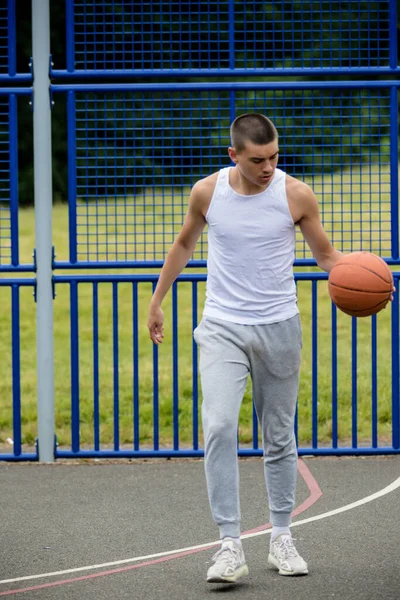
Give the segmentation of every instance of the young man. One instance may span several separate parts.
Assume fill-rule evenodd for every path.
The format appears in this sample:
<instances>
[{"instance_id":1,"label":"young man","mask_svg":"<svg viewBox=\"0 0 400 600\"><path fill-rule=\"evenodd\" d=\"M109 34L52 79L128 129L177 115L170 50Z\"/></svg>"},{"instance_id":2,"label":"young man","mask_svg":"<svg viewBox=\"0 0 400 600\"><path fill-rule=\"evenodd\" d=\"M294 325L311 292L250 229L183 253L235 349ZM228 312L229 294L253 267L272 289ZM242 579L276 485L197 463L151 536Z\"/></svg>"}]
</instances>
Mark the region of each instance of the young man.
<instances>
[{"instance_id":1,"label":"young man","mask_svg":"<svg viewBox=\"0 0 400 600\"><path fill-rule=\"evenodd\" d=\"M278 134L272 122L263 115L251 113L237 117L231 127L231 146L228 151L234 164L197 182L191 191L188 209L183 226L168 254L149 308L148 325L151 339L156 344L162 343L164 314L161 308L162 300L191 257L204 227L208 223L208 274L205 306L202 320L193 335L200 348L200 369L203 398L202 411L205 451L205 473L212 516L218 526L222 543L207 574L208 582L235 582L248 571L240 539L239 481L237 451L237 432L239 413L248 375L252 377L254 401L263 437L265 473L272 529L268 562L283 575L308 574L307 564L299 555L293 543L289 527L295 498L297 459L294 429L302 339L293 272L295 252L295 225L299 226L320 268L328 272L343 254L333 248L321 224L316 197L309 186L278 169Z\"/></svg>"}]
</instances>

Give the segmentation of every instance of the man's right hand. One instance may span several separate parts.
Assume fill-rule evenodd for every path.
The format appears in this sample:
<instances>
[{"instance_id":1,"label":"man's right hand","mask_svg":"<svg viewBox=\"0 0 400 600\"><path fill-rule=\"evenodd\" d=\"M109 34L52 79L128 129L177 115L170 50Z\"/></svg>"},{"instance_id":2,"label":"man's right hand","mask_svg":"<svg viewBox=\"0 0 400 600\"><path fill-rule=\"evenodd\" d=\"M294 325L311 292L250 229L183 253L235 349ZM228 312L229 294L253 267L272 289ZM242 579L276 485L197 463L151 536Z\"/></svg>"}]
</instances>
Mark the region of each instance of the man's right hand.
<instances>
[{"instance_id":1,"label":"man's right hand","mask_svg":"<svg viewBox=\"0 0 400 600\"><path fill-rule=\"evenodd\" d=\"M164 335L163 330L164 314L160 306L156 306L150 305L148 319L148 327L151 340L158 346L162 342Z\"/></svg>"}]
</instances>

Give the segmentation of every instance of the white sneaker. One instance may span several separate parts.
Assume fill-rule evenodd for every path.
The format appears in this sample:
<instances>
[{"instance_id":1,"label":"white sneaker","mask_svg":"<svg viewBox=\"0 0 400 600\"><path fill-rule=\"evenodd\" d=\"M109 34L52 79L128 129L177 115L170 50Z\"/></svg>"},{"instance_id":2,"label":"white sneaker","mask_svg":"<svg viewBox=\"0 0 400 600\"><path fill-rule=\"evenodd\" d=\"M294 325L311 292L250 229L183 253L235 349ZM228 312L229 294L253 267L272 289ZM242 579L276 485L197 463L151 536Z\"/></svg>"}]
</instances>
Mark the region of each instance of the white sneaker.
<instances>
[{"instance_id":1,"label":"white sneaker","mask_svg":"<svg viewBox=\"0 0 400 600\"><path fill-rule=\"evenodd\" d=\"M307 564L304 560L298 553L294 545L291 535L282 534L270 541L270 552L268 558L268 563L277 569L280 575L306 575L308 572L308 568Z\"/></svg>"},{"instance_id":2,"label":"white sneaker","mask_svg":"<svg viewBox=\"0 0 400 600\"><path fill-rule=\"evenodd\" d=\"M243 549L230 538L225 538L222 543L221 548L215 554L212 559L215 564L208 569L207 576L207 582L212 583L235 583L239 578L248 574L248 568L246 564Z\"/></svg>"}]
</instances>

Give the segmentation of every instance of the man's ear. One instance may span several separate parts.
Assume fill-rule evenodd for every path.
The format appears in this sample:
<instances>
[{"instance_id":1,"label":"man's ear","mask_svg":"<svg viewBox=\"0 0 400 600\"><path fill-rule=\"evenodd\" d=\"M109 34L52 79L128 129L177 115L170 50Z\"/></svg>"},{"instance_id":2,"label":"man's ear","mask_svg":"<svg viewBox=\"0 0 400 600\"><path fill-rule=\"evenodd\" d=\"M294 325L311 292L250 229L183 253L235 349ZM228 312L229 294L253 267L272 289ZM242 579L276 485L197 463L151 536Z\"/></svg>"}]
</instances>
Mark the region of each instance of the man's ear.
<instances>
[{"instance_id":1,"label":"man's ear","mask_svg":"<svg viewBox=\"0 0 400 600\"><path fill-rule=\"evenodd\" d=\"M233 147L229 147L228 149L228 153L233 163L234 162L236 164L238 162L237 153L236 149Z\"/></svg>"}]
</instances>

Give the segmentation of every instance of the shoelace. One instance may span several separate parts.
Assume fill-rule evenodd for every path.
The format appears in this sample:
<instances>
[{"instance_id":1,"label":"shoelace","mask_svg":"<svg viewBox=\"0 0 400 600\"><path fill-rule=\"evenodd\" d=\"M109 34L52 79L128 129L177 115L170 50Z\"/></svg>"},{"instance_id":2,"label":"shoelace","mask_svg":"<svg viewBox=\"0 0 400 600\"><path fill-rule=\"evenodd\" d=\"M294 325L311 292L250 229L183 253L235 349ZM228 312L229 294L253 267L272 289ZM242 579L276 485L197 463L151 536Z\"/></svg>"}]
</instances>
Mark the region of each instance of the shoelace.
<instances>
[{"instance_id":1,"label":"shoelace","mask_svg":"<svg viewBox=\"0 0 400 600\"><path fill-rule=\"evenodd\" d=\"M291 558L296 558L298 555L293 543L293 538L285 538L279 543L278 547L279 551L284 555L282 556L286 559Z\"/></svg>"},{"instance_id":2,"label":"shoelace","mask_svg":"<svg viewBox=\"0 0 400 600\"><path fill-rule=\"evenodd\" d=\"M222 562L225 562L230 565L234 566L238 560L239 556L239 550L234 547L229 546L227 547L221 547L215 554L212 558L213 563L218 559Z\"/></svg>"}]
</instances>

